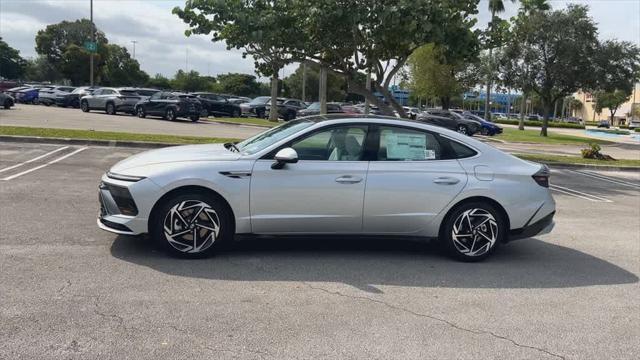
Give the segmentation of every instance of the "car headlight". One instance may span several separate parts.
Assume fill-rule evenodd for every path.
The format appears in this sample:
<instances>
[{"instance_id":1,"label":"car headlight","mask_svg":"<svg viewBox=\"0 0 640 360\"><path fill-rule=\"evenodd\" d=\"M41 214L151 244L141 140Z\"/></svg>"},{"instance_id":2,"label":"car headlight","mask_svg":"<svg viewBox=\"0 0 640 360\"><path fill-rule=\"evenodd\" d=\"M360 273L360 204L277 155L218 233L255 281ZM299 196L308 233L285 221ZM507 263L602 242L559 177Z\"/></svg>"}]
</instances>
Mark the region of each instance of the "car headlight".
<instances>
[{"instance_id":1,"label":"car headlight","mask_svg":"<svg viewBox=\"0 0 640 360\"><path fill-rule=\"evenodd\" d=\"M145 179L145 177L139 176L126 175L113 173L109 171L108 173L107 171L107 177L116 180L135 182Z\"/></svg>"}]
</instances>

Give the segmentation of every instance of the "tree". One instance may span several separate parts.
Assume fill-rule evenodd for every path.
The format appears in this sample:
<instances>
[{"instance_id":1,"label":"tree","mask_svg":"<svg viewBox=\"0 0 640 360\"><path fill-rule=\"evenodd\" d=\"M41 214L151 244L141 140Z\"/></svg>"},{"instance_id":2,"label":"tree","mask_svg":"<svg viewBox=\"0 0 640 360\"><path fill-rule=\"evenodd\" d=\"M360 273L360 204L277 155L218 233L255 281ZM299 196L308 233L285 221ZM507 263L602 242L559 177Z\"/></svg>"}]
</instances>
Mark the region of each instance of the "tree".
<instances>
[{"instance_id":1,"label":"tree","mask_svg":"<svg viewBox=\"0 0 640 360\"><path fill-rule=\"evenodd\" d=\"M331 72L327 76L327 101L344 101L347 95L346 90L347 85L345 79L340 75ZM320 68L317 64L311 63L306 68L306 98L314 101L319 99L319 76ZM290 97L302 99L302 88L303 66L299 66L294 73L284 79L284 85Z\"/></svg>"},{"instance_id":2,"label":"tree","mask_svg":"<svg viewBox=\"0 0 640 360\"><path fill-rule=\"evenodd\" d=\"M171 80L161 74L157 74L153 77L148 79L146 86L153 88L162 89L170 89L171 87Z\"/></svg>"},{"instance_id":3,"label":"tree","mask_svg":"<svg viewBox=\"0 0 640 360\"><path fill-rule=\"evenodd\" d=\"M614 126L614 117L619 107L623 104L628 101L629 95L625 91L621 90L616 90L612 92L601 92L596 95L596 101L595 108L597 113L600 114L604 108L608 108L610 112L610 124Z\"/></svg>"},{"instance_id":4,"label":"tree","mask_svg":"<svg viewBox=\"0 0 640 360\"><path fill-rule=\"evenodd\" d=\"M215 82L215 79L211 77L202 77L197 71L193 71L185 72L182 70L178 70L171 82L171 87L175 89L184 91L188 92L201 91L210 91L212 86Z\"/></svg>"},{"instance_id":5,"label":"tree","mask_svg":"<svg viewBox=\"0 0 640 360\"><path fill-rule=\"evenodd\" d=\"M89 82L89 61L90 53L84 47L84 42L91 40L91 33L93 26L88 18L74 21L65 21L55 24L49 25L43 30L38 31L36 38L36 51L39 55L44 56L53 67L59 70L64 77L71 80L74 85L78 85ZM94 57L95 65L95 74L99 79L108 51L106 45L108 42L104 33L96 29L96 40L98 47L97 53ZM82 64L83 60L87 65Z\"/></svg>"},{"instance_id":6,"label":"tree","mask_svg":"<svg viewBox=\"0 0 640 360\"><path fill-rule=\"evenodd\" d=\"M27 66L27 61L21 57L19 51L9 46L0 36L0 77L8 79L18 79L24 76Z\"/></svg>"},{"instance_id":7,"label":"tree","mask_svg":"<svg viewBox=\"0 0 640 360\"><path fill-rule=\"evenodd\" d=\"M548 119L554 103L559 99L574 93L579 89L589 89L595 85L593 59L598 46L596 25L588 15L588 7L578 5L569 5L566 9L553 11L535 11L527 13L521 13L514 20L515 41L510 42L505 51L507 55L502 58L502 65L507 70L509 81L518 84L520 88L536 93L542 101L544 117L541 132L541 136L547 136Z\"/></svg>"},{"instance_id":8,"label":"tree","mask_svg":"<svg viewBox=\"0 0 640 360\"><path fill-rule=\"evenodd\" d=\"M443 108L447 110L450 106L452 98L459 95L473 87L478 81L477 73L474 66L461 58L456 61L450 61L445 50L441 47L431 44L423 46L415 51L408 60L410 77L410 87L415 95L424 98L438 98Z\"/></svg>"},{"instance_id":9,"label":"tree","mask_svg":"<svg viewBox=\"0 0 640 360\"><path fill-rule=\"evenodd\" d=\"M467 37L475 23L471 15L477 14L477 0L442 1L430 0L357 0L336 2L335 0L299 0L295 9L296 18L300 21L299 29L307 35L302 49L296 49L307 59L345 77L348 83L349 91L363 96L387 114L392 114L394 108L401 116L405 116L404 110L391 95L389 87L395 75L404 67L409 56L420 46L430 43L446 46L449 42L460 36ZM371 91L361 79L360 74L372 72ZM376 91L384 96L385 101L375 96Z\"/></svg>"},{"instance_id":10,"label":"tree","mask_svg":"<svg viewBox=\"0 0 640 360\"><path fill-rule=\"evenodd\" d=\"M43 81L56 82L62 80L63 76L46 58L42 56L39 56L34 59L28 60L25 71L25 79L31 81Z\"/></svg>"},{"instance_id":11,"label":"tree","mask_svg":"<svg viewBox=\"0 0 640 360\"><path fill-rule=\"evenodd\" d=\"M504 3L503 0L488 0L488 8L491 13L491 18L489 25L487 40L488 56L488 68L486 88L485 105L485 119L490 119L491 115L490 109L491 89L494 75L493 72L493 50L494 48L502 45L504 38L504 30L507 25L506 22L495 15L505 11ZM515 0L510 1L515 2Z\"/></svg>"},{"instance_id":12,"label":"tree","mask_svg":"<svg viewBox=\"0 0 640 360\"><path fill-rule=\"evenodd\" d=\"M261 75L271 77L271 105L272 109L277 109L278 77L279 71L286 65L295 60L291 48L302 46L303 34L296 25L298 20L291 9L296 0L271 1L261 0L231 1L201 1L187 0L184 9L176 7L172 11L191 27L184 33L188 36L194 34L213 35L213 41L225 40L228 49L235 48L244 50L243 56L249 55L253 57L257 72ZM270 120L277 121L278 111L270 111Z\"/></svg>"},{"instance_id":13,"label":"tree","mask_svg":"<svg viewBox=\"0 0 640 360\"><path fill-rule=\"evenodd\" d=\"M257 81L255 76L247 74L235 73L229 73L227 74L222 74L217 76L217 81L220 86L220 91L223 93L250 97L257 96L260 92L260 85Z\"/></svg>"},{"instance_id":14,"label":"tree","mask_svg":"<svg viewBox=\"0 0 640 360\"><path fill-rule=\"evenodd\" d=\"M107 86L139 86L145 84L149 80L149 76L145 72L141 70L138 61L132 58L126 48L115 44L107 45L107 59L106 57L100 84Z\"/></svg>"}]
</instances>

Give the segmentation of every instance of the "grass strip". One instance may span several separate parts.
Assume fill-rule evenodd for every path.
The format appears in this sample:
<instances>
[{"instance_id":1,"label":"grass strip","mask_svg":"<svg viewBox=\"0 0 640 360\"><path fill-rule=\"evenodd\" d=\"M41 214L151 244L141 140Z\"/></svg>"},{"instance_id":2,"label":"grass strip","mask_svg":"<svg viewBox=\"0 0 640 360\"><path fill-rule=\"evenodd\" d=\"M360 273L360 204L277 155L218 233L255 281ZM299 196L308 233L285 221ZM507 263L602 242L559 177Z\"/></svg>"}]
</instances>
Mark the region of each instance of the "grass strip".
<instances>
[{"instance_id":1,"label":"grass strip","mask_svg":"<svg viewBox=\"0 0 640 360\"><path fill-rule=\"evenodd\" d=\"M587 159L579 157L543 154L523 154L517 153L512 155L514 155L522 159L537 162L552 164L556 163L571 164L594 165L599 166L622 167L636 167L640 168L640 160L630 159L622 159L614 161L610 161L593 159Z\"/></svg>"},{"instance_id":2,"label":"grass strip","mask_svg":"<svg viewBox=\"0 0 640 360\"><path fill-rule=\"evenodd\" d=\"M509 142L535 143L546 144L584 145L591 143L604 144L613 144L610 141L563 134L556 133L549 131L547 137L540 136L539 130L520 130L513 128L504 128L503 133L495 136L494 138Z\"/></svg>"}]
</instances>

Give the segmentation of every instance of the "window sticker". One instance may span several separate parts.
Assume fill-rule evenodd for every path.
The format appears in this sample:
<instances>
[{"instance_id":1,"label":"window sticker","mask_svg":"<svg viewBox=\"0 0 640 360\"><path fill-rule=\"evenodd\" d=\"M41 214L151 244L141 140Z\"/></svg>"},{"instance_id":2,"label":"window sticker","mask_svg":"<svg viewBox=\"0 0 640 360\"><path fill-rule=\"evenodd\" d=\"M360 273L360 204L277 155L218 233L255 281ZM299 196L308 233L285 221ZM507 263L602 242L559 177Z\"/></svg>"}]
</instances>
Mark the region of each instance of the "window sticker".
<instances>
[{"instance_id":1,"label":"window sticker","mask_svg":"<svg viewBox=\"0 0 640 360\"><path fill-rule=\"evenodd\" d=\"M435 151L426 149L426 137L422 134L401 133L401 134L392 133L385 136L387 152L387 159L408 160L416 160L435 159Z\"/></svg>"}]
</instances>

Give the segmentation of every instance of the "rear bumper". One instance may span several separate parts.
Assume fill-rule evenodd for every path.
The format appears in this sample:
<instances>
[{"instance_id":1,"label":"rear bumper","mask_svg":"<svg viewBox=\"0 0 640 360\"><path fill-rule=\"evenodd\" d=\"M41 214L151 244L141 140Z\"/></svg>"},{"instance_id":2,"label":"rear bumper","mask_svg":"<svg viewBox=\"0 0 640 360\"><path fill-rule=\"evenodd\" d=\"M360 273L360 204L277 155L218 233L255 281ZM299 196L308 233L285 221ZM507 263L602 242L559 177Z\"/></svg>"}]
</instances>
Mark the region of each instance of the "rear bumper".
<instances>
[{"instance_id":1,"label":"rear bumper","mask_svg":"<svg viewBox=\"0 0 640 360\"><path fill-rule=\"evenodd\" d=\"M533 237L533 236L547 234L551 232L555 225L553 220L555 213L555 211L552 212L536 222L519 229L515 229L510 231L508 242L509 241L521 239Z\"/></svg>"}]
</instances>

